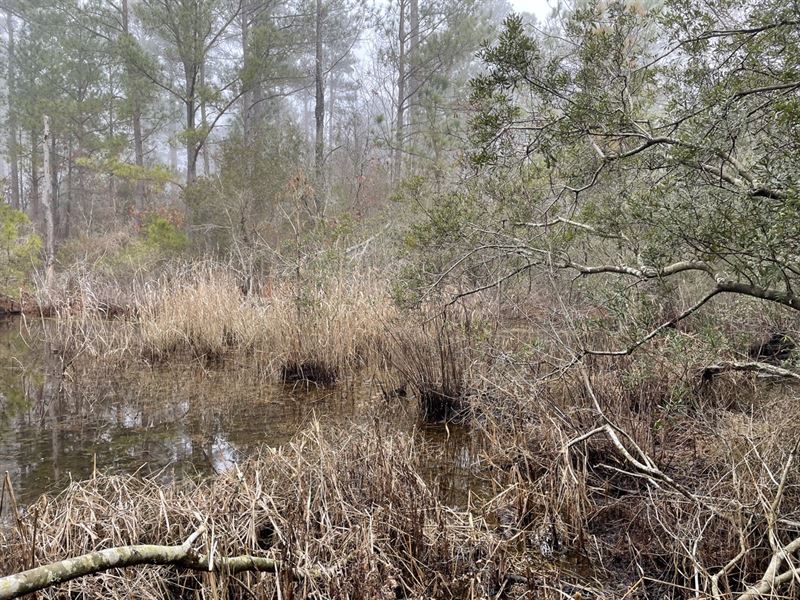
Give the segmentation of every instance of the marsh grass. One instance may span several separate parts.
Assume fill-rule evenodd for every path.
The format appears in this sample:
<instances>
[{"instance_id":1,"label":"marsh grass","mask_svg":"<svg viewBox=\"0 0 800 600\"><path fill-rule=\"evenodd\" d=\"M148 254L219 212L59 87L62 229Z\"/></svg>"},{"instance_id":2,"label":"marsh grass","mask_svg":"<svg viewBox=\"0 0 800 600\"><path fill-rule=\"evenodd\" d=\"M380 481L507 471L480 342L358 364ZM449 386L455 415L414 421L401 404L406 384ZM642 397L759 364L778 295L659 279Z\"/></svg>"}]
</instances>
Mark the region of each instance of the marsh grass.
<instances>
[{"instance_id":1,"label":"marsh grass","mask_svg":"<svg viewBox=\"0 0 800 600\"><path fill-rule=\"evenodd\" d=\"M277 575L242 574L236 577L179 571L163 567L141 567L79 579L42 593L47 598L85 597L128 598L133 591L141 599L178 597L273 598L453 598L526 597L542 583L527 576L535 566L516 543L484 520L477 506L454 509L439 501L436 489L420 475L427 459L423 443L382 426L354 428L347 433L324 433L314 424L290 444L277 450L267 450L228 473L211 479L170 484L136 476L100 476L71 486L56 498L35 503L13 533L0 560L2 572L14 572L34 560L38 565L100 548L137 543L175 544L204 523L208 529L205 553L213 542L219 555L251 554L282 559L286 569ZM550 571L552 589L536 597L559 598L561 575ZM292 568L316 571L321 575L292 580ZM538 568L539 578L547 572Z\"/></svg>"},{"instance_id":2,"label":"marsh grass","mask_svg":"<svg viewBox=\"0 0 800 600\"><path fill-rule=\"evenodd\" d=\"M417 401L422 420L431 423L443 422L464 416L469 388L471 361L470 345L465 330L446 320L438 318L416 327L397 329L391 335L390 361L403 383L401 388L405 394L406 388L412 388Z\"/></svg>"},{"instance_id":3,"label":"marsh grass","mask_svg":"<svg viewBox=\"0 0 800 600\"><path fill-rule=\"evenodd\" d=\"M514 330L479 326L475 314L464 324L396 313L379 279L355 276L298 288L289 281L275 283L269 296L244 297L232 276L209 264L152 283L138 291L137 310L119 324L101 317L101 311L66 312L58 321L66 349L103 358L113 348L135 360L170 361L185 357L206 361L251 360L278 380L328 385L369 366L385 401L413 398L422 421L435 426L463 417L481 440L473 474L481 480L479 502L470 489L465 507L450 508L422 475L430 470L418 440L381 429L338 434L335 439L307 433L290 446L241 466L242 477L170 486L163 501L144 500L137 522L182 522L180 529L143 524L135 539L182 539L195 512L218 514L189 497L236 497L246 491L242 505L220 502L249 519L230 526L225 515L215 517L231 543L227 550L275 552L294 566L335 565L332 581L305 581L298 597L508 597L530 591L530 597L575 595L543 566L568 561L612 597L709 598L713 574L746 547L745 556L721 579L729 599L762 576L776 535L785 540L800 536L800 479L792 470L777 505L782 522L768 512L782 467L791 460L798 412L796 388L749 374L729 374L704 383L701 368L718 357L746 354L750 339L779 324L785 331L797 331L796 321L780 321L726 301L667 330L630 356L575 356L578 348L623 349L641 333L640 322L611 325L612 314L598 306L514 305ZM654 481L635 469L608 436L585 434L611 422L629 450L646 455L677 487ZM277 597L277 586L299 585L284 579L247 577L242 584L258 596ZM656 306L645 328L661 323L671 307ZM213 583L187 574L181 582L194 591ZM156 494L155 483L147 492L134 491L131 506ZM730 311L741 326L715 326ZM580 370L585 369L598 403L585 387ZM602 592L582 590L584 598L602 597ZM131 478L122 488L144 485ZM163 572L174 587L175 573Z\"/></svg>"},{"instance_id":4,"label":"marsh grass","mask_svg":"<svg viewBox=\"0 0 800 600\"><path fill-rule=\"evenodd\" d=\"M96 298L88 283L82 285L81 300L62 303L45 330L52 347L73 359L80 356L102 361L144 361L158 363L173 360L197 360L207 364L218 364L228 360L249 361L278 379L328 384L377 360L384 351L386 332L397 316L380 278L363 273L351 278L323 281L300 288L292 281L279 282L270 287L267 296L247 296L242 293L234 274L221 265L201 263L187 268L173 270L155 280L132 286L125 310L113 321Z\"/></svg>"}]
</instances>

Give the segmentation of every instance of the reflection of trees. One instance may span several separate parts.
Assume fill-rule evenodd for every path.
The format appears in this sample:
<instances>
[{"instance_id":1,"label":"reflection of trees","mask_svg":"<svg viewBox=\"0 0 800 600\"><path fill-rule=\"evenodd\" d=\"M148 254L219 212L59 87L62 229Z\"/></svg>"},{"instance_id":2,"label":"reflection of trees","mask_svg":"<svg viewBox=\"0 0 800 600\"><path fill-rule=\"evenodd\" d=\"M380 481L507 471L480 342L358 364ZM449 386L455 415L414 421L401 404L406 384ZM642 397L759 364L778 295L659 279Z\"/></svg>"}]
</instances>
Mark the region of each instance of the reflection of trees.
<instances>
[{"instance_id":1,"label":"reflection of trees","mask_svg":"<svg viewBox=\"0 0 800 600\"><path fill-rule=\"evenodd\" d=\"M31 380L36 378L25 371L21 365L34 363L29 349L19 334L18 319L1 319L0 324L0 472L16 473L29 462L24 458L24 451L21 444L14 434L18 415L28 418L29 402L27 391L31 385Z\"/></svg>"},{"instance_id":2,"label":"reflection of trees","mask_svg":"<svg viewBox=\"0 0 800 600\"><path fill-rule=\"evenodd\" d=\"M0 371L0 471L10 471L20 502L29 502L42 491L59 489L70 479L90 478L94 464L100 471L162 472L166 479L230 469L239 456L257 450L262 444L277 445L284 443L314 415L328 423L348 421L356 405L329 391L301 391L268 384L248 370L201 372L190 366L173 365L169 370L119 369L115 371L93 369L74 362L62 377L60 360L34 341L21 339L18 324L0 325L0 366L17 365Z\"/></svg>"},{"instance_id":3,"label":"reflection of trees","mask_svg":"<svg viewBox=\"0 0 800 600\"><path fill-rule=\"evenodd\" d=\"M174 366L168 370L130 370L100 371L73 365L62 376L60 362L41 346L21 339L17 325L0 323L0 473L9 470L19 502L28 503L43 491L57 491L70 479L90 478L94 464L102 471L161 473L166 480L202 473L223 472L232 468L235 461L267 444L274 446L285 443L314 417L327 427L347 426L359 406L353 399L370 397L368 386L344 391L294 389L271 385L247 371L200 372L189 366ZM469 436L451 428L448 436L434 428L423 433L434 446L441 446L441 456L431 466L430 478L453 502L463 498L474 482L468 475L472 459ZM414 427L411 419L403 426Z\"/></svg>"}]
</instances>

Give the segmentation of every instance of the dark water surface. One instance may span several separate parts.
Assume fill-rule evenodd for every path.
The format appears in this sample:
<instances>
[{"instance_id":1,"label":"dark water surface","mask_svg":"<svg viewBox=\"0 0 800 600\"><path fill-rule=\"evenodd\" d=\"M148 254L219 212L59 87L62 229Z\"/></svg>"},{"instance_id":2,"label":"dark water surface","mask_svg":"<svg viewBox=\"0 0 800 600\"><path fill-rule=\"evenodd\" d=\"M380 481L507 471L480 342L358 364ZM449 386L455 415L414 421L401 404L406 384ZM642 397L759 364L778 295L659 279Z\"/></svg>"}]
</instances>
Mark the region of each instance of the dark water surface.
<instances>
[{"instance_id":1,"label":"dark water surface","mask_svg":"<svg viewBox=\"0 0 800 600\"><path fill-rule=\"evenodd\" d=\"M33 502L42 492L57 493L72 479L87 479L94 471L157 474L167 482L182 477L223 472L265 445L275 447L287 442L315 417L324 426L349 426L353 422L375 417L376 411L409 430L417 428L412 405L380 407L381 391L367 382L341 384L328 390L284 385L266 379L253 370L232 365L210 369L197 364L172 364L151 368L137 364L126 368L62 368L61 361L40 341L35 327L16 319L0 320L0 478L8 471L19 503ZM418 429L434 450L431 478L454 503L461 503L472 484L469 473L473 455L468 433L457 428L429 427Z\"/></svg>"}]
</instances>

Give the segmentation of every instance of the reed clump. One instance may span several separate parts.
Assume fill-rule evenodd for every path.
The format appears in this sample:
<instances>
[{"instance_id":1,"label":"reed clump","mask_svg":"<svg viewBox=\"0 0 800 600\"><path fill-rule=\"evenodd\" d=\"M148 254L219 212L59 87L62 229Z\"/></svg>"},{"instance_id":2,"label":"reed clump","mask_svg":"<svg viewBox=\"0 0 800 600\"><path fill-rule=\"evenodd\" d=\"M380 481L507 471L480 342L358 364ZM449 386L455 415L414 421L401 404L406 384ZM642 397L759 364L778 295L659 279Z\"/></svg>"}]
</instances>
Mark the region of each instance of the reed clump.
<instances>
[{"instance_id":1,"label":"reed clump","mask_svg":"<svg viewBox=\"0 0 800 600\"><path fill-rule=\"evenodd\" d=\"M469 384L472 355L468 337L464 330L440 318L414 328L397 329L392 335L389 355L392 366L403 382L403 395L408 387L413 391L418 403L420 416L425 422L436 423L464 417L470 388Z\"/></svg>"},{"instance_id":2,"label":"reed clump","mask_svg":"<svg viewBox=\"0 0 800 600\"><path fill-rule=\"evenodd\" d=\"M251 359L263 370L284 381L329 384L343 376L378 360L384 353L386 332L397 316L383 281L366 273L303 285L291 280L275 282L260 295L244 295L234 274L223 266L210 263L203 263L183 269L173 270L155 280L133 286L128 302L130 307L121 318L109 320L108 315L84 302L69 309L59 310L45 333L54 347L100 360L113 357L154 362L189 359L214 364L230 359L237 360Z\"/></svg>"},{"instance_id":3,"label":"reed clump","mask_svg":"<svg viewBox=\"0 0 800 600\"><path fill-rule=\"evenodd\" d=\"M245 352L252 349L259 341L266 340L268 333L260 307L248 306L233 277L224 271L206 267L192 269L176 276L159 280L147 286L139 301L140 305L139 315L137 319L143 354L153 359L162 360L187 354L192 357L219 360L234 351Z\"/></svg>"}]
</instances>

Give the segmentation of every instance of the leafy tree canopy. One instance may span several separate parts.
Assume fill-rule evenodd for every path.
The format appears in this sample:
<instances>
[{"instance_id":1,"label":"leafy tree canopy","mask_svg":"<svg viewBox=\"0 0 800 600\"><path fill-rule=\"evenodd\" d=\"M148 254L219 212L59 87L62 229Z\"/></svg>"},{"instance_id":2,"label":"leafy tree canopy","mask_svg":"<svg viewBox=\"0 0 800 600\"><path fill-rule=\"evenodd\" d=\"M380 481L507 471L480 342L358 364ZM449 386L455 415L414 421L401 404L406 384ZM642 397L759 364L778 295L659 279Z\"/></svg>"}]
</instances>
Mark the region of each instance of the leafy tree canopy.
<instances>
[{"instance_id":1,"label":"leafy tree canopy","mask_svg":"<svg viewBox=\"0 0 800 600\"><path fill-rule=\"evenodd\" d=\"M711 5L694 0L670 0L654 9L637 2L584 2L572 12L561 27L547 34L527 32L519 16L509 16L499 42L480 51L487 71L472 81L472 102L476 110L472 123L472 166L501 180L513 173L527 181L524 194L510 200L501 193L489 196L497 211L494 229L482 229L497 242L489 251L515 254L514 264L554 266L584 274L611 273L644 281L695 272L708 282L707 293L697 305L720 293L741 293L800 310L800 205L797 187L800 99L798 19L791 2L728 0Z\"/></svg>"},{"instance_id":2,"label":"leafy tree canopy","mask_svg":"<svg viewBox=\"0 0 800 600\"><path fill-rule=\"evenodd\" d=\"M21 287L25 285L28 275L40 262L40 256L42 245L41 238L36 234L30 221L24 213L13 208L4 202L0 202L0 258L0 293L16 296Z\"/></svg>"}]
</instances>

